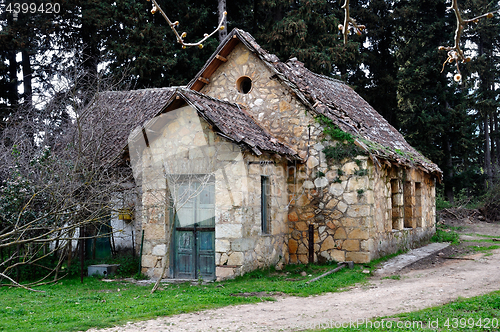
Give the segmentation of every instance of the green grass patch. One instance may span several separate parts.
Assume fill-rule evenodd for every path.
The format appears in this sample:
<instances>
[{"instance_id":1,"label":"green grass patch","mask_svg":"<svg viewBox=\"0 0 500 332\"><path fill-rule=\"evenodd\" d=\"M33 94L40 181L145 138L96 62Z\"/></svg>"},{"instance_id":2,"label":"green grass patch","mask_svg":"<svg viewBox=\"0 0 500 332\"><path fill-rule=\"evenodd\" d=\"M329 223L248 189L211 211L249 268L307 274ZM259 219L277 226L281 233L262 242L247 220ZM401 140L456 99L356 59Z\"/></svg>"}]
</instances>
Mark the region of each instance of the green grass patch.
<instances>
[{"instance_id":1,"label":"green grass patch","mask_svg":"<svg viewBox=\"0 0 500 332\"><path fill-rule=\"evenodd\" d=\"M436 228L436 234L431 238L431 242L451 242L452 245L456 245L460 243L459 234L455 232L454 228L458 230L458 228L445 225L437 225Z\"/></svg>"},{"instance_id":2,"label":"green grass patch","mask_svg":"<svg viewBox=\"0 0 500 332\"><path fill-rule=\"evenodd\" d=\"M475 251L480 252L484 252L492 250L499 249L500 247L500 245L493 245L489 246L468 246L471 248Z\"/></svg>"},{"instance_id":3,"label":"green grass patch","mask_svg":"<svg viewBox=\"0 0 500 332\"><path fill-rule=\"evenodd\" d=\"M478 239L476 240L467 240L467 242L484 243L499 243L498 239L497 241L496 241L492 239Z\"/></svg>"},{"instance_id":4,"label":"green grass patch","mask_svg":"<svg viewBox=\"0 0 500 332\"><path fill-rule=\"evenodd\" d=\"M143 286L123 281L105 282L98 278L86 277L82 285L78 279L63 280L55 284L36 287L45 293L36 293L17 288L0 287L0 331L80 331L95 327L103 328L135 321L231 305L273 300L273 294L282 293L299 296L306 296L341 290L349 286L366 280L367 275L362 273L364 267L357 265L352 270L345 268L334 274L330 275L308 285L308 280L336 267L336 263L325 265L288 265L281 271L270 269L255 271L233 280L203 284L165 284L155 294L149 294L153 285ZM260 297L250 295L261 292Z\"/></svg>"},{"instance_id":5,"label":"green grass patch","mask_svg":"<svg viewBox=\"0 0 500 332\"><path fill-rule=\"evenodd\" d=\"M481 234L477 233L466 233L462 235L475 236L485 238L493 238L500 239L500 236L490 235Z\"/></svg>"},{"instance_id":6,"label":"green grass patch","mask_svg":"<svg viewBox=\"0 0 500 332\"><path fill-rule=\"evenodd\" d=\"M456 301L442 306L434 307L414 312L401 314L388 317L379 318L374 320L354 322L350 325L344 322L344 327L339 327L340 322L336 323L339 328L331 328L321 329L321 331L331 332L336 331L426 331L498 331L500 327L500 290L486 295L466 299L460 299ZM322 323L321 327L328 327L335 326L335 322L317 322Z\"/></svg>"}]
</instances>

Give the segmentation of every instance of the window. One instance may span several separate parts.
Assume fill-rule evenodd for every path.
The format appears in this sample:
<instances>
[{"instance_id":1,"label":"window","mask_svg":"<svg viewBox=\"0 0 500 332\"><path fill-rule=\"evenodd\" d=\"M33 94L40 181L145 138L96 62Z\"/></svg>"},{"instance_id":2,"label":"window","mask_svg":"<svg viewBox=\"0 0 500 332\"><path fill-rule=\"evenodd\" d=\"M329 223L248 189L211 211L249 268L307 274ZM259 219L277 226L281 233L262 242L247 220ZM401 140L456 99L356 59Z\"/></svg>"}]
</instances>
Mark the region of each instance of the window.
<instances>
[{"instance_id":1,"label":"window","mask_svg":"<svg viewBox=\"0 0 500 332\"><path fill-rule=\"evenodd\" d=\"M269 234L270 232L269 208L270 198L270 191L269 176L261 176L261 228L262 234Z\"/></svg>"},{"instance_id":2,"label":"window","mask_svg":"<svg viewBox=\"0 0 500 332\"><path fill-rule=\"evenodd\" d=\"M392 222L392 229L397 230L401 230L403 227L402 214L402 196L400 190L400 181L397 179L393 179L390 181L391 189L391 202L392 208L391 212Z\"/></svg>"},{"instance_id":3,"label":"window","mask_svg":"<svg viewBox=\"0 0 500 332\"><path fill-rule=\"evenodd\" d=\"M250 77L246 76L242 76L237 80L236 85L238 91L243 94L247 94L251 91L252 87L252 81Z\"/></svg>"},{"instance_id":4,"label":"window","mask_svg":"<svg viewBox=\"0 0 500 332\"><path fill-rule=\"evenodd\" d=\"M415 204L414 203L414 191L412 187L413 182L407 181L405 182L404 183L403 189L404 201L404 227L407 228L414 228L414 213L413 209Z\"/></svg>"},{"instance_id":5,"label":"window","mask_svg":"<svg viewBox=\"0 0 500 332\"><path fill-rule=\"evenodd\" d=\"M422 187L420 182L416 182L415 185L415 210L416 226L419 227L423 227L422 208Z\"/></svg>"}]
</instances>

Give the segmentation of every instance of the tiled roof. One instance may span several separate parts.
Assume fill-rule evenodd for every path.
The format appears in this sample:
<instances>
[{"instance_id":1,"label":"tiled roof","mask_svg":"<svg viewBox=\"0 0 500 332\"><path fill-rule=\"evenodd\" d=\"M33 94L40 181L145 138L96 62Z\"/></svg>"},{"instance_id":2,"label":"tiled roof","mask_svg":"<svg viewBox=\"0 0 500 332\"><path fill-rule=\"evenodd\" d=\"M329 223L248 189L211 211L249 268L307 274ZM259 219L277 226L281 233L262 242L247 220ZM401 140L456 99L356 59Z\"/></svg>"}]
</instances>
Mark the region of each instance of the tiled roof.
<instances>
[{"instance_id":1,"label":"tiled roof","mask_svg":"<svg viewBox=\"0 0 500 332\"><path fill-rule=\"evenodd\" d=\"M291 59L284 64L276 55L269 53L260 46L249 33L235 28L219 46L205 66L187 86L192 89L198 82L198 78L213 72L212 63L217 63L217 55L228 53L227 48L234 47L234 39L236 38L244 44L251 51L256 54L281 81L285 85L291 89L310 111L327 116L342 130L353 135L356 139L357 144L368 151L374 159L379 158L404 165L421 168L440 177L442 173L438 166L429 160L408 144L402 135L393 127L359 95L344 82L311 72L299 60Z\"/></svg>"},{"instance_id":2,"label":"tiled roof","mask_svg":"<svg viewBox=\"0 0 500 332\"><path fill-rule=\"evenodd\" d=\"M162 111L163 108L171 98L175 90L174 88L155 88L153 89L148 89L125 91L108 91L97 94L87 108L83 116L85 117L82 123L84 127L82 131L87 138L95 137L96 135L100 135L100 159L110 162L119 156L120 152L126 147L128 137L134 128L141 126L147 121Z\"/></svg>"},{"instance_id":3,"label":"tiled roof","mask_svg":"<svg viewBox=\"0 0 500 332\"><path fill-rule=\"evenodd\" d=\"M290 159L300 159L296 151L292 149L272 136L268 131L261 127L245 109L236 104L209 97L193 90L185 89L177 89L176 94L180 96L189 104L193 107L211 124L215 127L226 137L239 144L243 144L252 150L255 154L260 155L264 151L272 152L287 156Z\"/></svg>"},{"instance_id":4,"label":"tiled roof","mask_svg":"<svg viewBox=\"0 0 500 332\"><path fill-rule=\"evenodd\" d=\"M245 146L256 154L261 155L263 151L281 154L290 159L300 159L295 151L275 138L264 129L243 109L238 105L212 98L188 89L178 88L159 88L127 91L109 91L98 94L87 109L88 120L83 131L88 138L94 135L102 135L100 140L101 152L101 159L111 161L118 157L121 151L126 147L130 133L137 127L143 127L145 123L161 113L179 96L187 103L196 109L209 123L215 127L216 132L236 143Z\"/></svg>"}]
</instances>

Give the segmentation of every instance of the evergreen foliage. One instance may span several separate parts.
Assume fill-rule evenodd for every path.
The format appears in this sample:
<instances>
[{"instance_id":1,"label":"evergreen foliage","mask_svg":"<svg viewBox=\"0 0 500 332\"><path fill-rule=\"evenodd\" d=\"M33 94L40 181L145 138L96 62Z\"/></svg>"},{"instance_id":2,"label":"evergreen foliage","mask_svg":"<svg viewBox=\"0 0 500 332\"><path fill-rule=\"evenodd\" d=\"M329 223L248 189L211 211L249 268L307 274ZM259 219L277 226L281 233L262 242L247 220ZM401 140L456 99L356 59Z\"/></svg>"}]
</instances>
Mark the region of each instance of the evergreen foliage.
<instances>
[{"instance_id":1,"label":"evergreen foliage","mask_svg":"<svg viewBox=\"0 0 500 332\"><path fill-rule=\"evenodd\" d=\"M445 0L350 0L350 11L353 18L367 26L366 34L350 36L346 46L338 27L343 21L342 1L310 0L303 2L291 0L244 0L236 2L227 2L228 31L235 27L251 32L259 44L285 61L295 56L314 72L345 80L394 126L402 132L409 143L439 165L445 174L445 196L452 201L455 192L465 189L470 195L479 194L498 177L500 172L499 69L500 24L498 15L467 26L462 36L462 48L473 61L459 65L463 76L461 84L453 82L454 65L441 66L446 55L438 46L453 44L455 17ZM199 70L219 43L214 37L202 48L182 49L161 15L151 15L151 2L144 0L118 0L110 2L91 0L60 0L60 13L50 15L43 13L19 14L17 20L8 12L0 17L0 131L3 121L17 112L19 106L28 107L34 102L30 94L44 94L56 98L60 90L57 83L68 78L67 72L83 71L82 76L71 84L78 89L92 83L95 75L121 77L121 84L114 88L140 88L185 85ZM217 1L199 0L158 0L171 18L180 22L179 30L187 33L187 40L196 40L214 29L218 24ZM464 19L499 10L499 3L485 0L458 0ZM45 114L52 122L67 121L68 114ZM0 5L5 6L9 2L0 0ZM45 1L31 0L38 5Z\"/></svg>"}]
</instances>

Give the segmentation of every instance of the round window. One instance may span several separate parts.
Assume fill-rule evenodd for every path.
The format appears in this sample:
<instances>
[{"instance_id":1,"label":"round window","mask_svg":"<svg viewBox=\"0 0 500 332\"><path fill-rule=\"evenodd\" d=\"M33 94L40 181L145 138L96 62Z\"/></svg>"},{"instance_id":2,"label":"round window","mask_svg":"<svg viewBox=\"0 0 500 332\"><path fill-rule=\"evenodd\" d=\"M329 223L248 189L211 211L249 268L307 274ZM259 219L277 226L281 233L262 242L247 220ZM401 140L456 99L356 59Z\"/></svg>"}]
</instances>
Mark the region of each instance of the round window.
<instances>
[{"instance_id":1,"label":"round window","mask_svg":"<svg viewBox=\"0 0 500 332\"><path fill-rule=\"evenodd\" d=\"M240 93L247 94L251 91L252 85L252 79L246 76L242 76L237 80L236 85L237 88Z\"/></svg>"}]
</instances>

